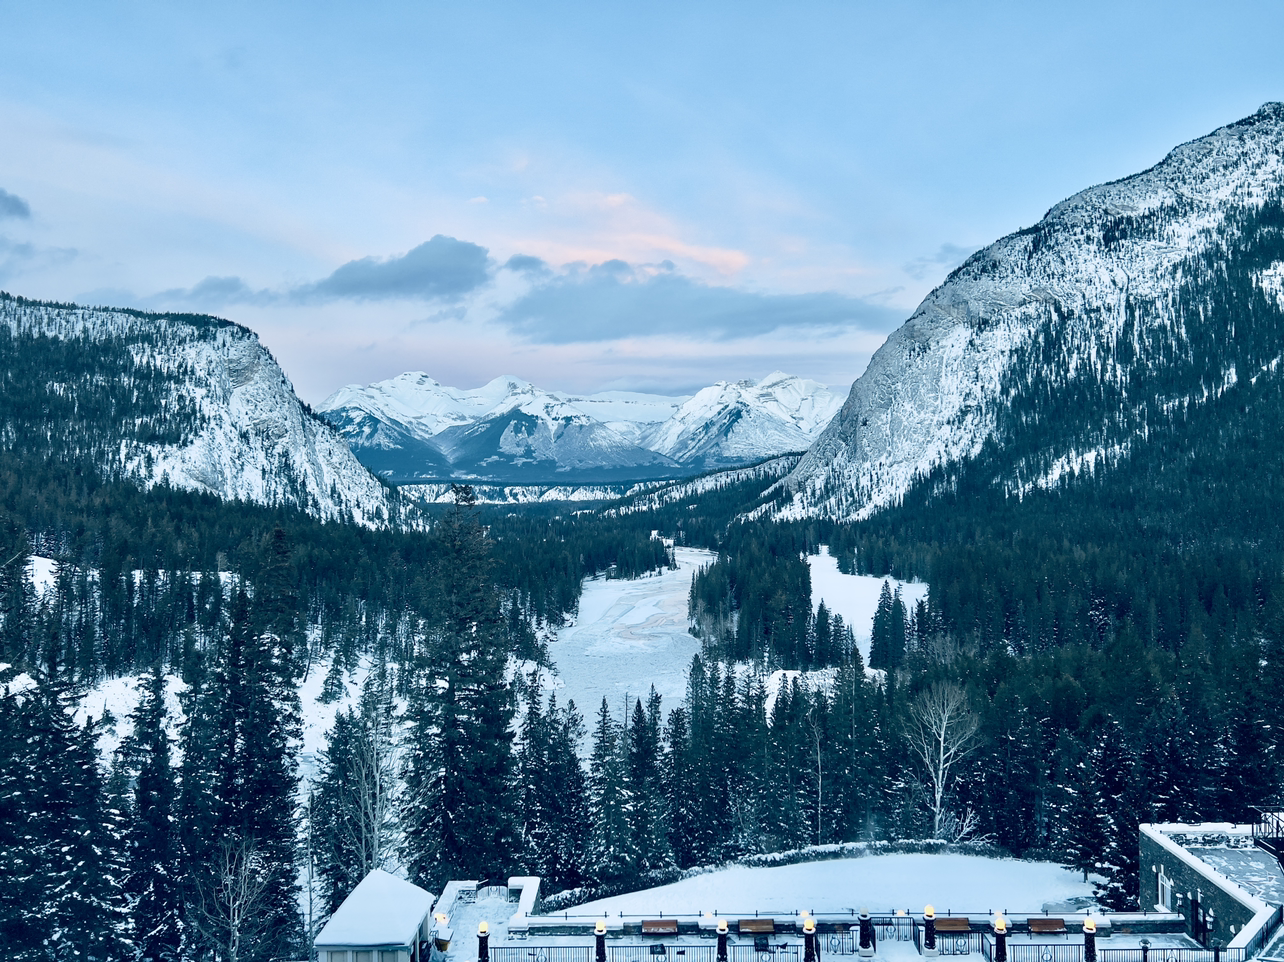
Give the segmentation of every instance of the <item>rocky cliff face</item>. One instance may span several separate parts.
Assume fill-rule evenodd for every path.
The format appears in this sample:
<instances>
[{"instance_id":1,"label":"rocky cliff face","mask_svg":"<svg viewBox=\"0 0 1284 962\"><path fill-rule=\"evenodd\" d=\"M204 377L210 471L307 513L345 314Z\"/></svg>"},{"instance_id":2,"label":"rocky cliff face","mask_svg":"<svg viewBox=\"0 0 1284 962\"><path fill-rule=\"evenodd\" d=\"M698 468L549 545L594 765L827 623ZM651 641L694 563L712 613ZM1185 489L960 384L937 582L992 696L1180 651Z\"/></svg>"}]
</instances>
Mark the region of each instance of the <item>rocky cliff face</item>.
<instances>
[{"instance_id":1,"label":"rocky cliff face","mask_svg":"<svg viewBox=\"0 0 1284 962\"><path fill-rule=\"evenodd\" d=\"M1284 183L1284 105L1268 104L1251 117L1179 147L1149 171L1084 191L1053 207L1038 225L1010 235L975 254L932 293L876 353L840 411L784 483L793 496L780 515L859 519L897 500L919 479L981 454L987 445L998 452L995 480L1016 492L1124 457L1132 444L1144 443L1148 425L1275 365L1284 345L1261 341L1265 331L1236 331L1217 299L1261 297L1262 304L1284 307L1277 217Z\"/></svg>"},{"instance_id":2,"label":"rocky cliff face","mask_svg":"<svg viewBox=\"0 0 1284 962\"><path fill-rule=\"evenodd\" d=\"M105 475L131 478L146 486L160 483L268 505L289 504L324 519L347 518L370 525L387 524L395 513L395 497L353 456L345 441L300 402L281 368L252 332L228 322L204 316L151 314L38 303L7 297L0 299L0 330L7 340L4 346L30 383L23 393L47 414L13 409L1 414L3 444L31 454L90 459ZM44 422L44 438L33 434L32 424Z\"/></svg>"}]
</instances>

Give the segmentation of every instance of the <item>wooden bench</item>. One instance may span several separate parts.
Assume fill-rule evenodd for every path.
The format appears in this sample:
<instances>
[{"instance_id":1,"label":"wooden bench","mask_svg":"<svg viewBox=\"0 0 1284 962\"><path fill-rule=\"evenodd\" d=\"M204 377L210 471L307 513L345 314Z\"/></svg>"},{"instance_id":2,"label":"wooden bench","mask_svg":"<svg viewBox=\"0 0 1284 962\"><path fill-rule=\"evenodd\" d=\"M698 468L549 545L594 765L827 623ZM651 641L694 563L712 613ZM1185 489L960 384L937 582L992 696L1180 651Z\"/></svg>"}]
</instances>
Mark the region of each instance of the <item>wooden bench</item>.
<instances>
[{"instance_id":1,"label":"wooden bench","mask_svg":"<svg viewBox=\"0 0 1284 962\"><path fill-rule=\"evenodd\" d=\"M644 919L641 923L641 935L678 935L678 919Z\"/></svg>"},{"instance_id":2,"label":"wooden bench","mask_svg":"<svg viewBox=\"0 0 1284 962\"><path fill-rule=\"evenodd\" d=\"M774 922L774 918L753 918L738 920L737 926L739 934L764 934L771 935L775 934Z\"/></svg>"},{"instance_id":3,"label":"wooden bench","mask_svg":"<svg viewBox=\"0 0 1284 962\"><path fill-rule=\"evenodd\" d=\"M1027 920L1031 934L1050 935L1063 935L1068 933L1064 918L1049 917L1032 917Z\"/></svg>"},{"instance_id":4,"label":"wooden bench","mask_svg":"<svg viewBox=\"0 0 1284 962\"><path fill-rule=\"evenodd\" d=\"M938 917L935 921L935 928L938 933L965 933L970 932L970 920L966 917Z\"/></svg>"}]
</instances>

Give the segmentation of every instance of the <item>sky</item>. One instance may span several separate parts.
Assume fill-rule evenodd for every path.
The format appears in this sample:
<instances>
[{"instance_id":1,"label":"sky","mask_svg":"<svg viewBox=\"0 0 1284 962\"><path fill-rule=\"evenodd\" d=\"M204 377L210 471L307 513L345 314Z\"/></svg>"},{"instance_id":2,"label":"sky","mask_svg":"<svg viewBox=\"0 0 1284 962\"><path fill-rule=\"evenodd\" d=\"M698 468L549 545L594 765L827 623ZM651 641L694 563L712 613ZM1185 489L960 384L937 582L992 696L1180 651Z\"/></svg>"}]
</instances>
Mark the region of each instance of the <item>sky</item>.
<instances>
[{"instance_id":1,"label":"sky","mask_svg":"<svg viewBox=\"0 0 1284 962\"><path fill-rule=\"evenodd\" d=\"M495 3L31 3L0 0L0 288L23 296L91 304L213 313L252 327L277 357L303 398L315 404L339 387L417 370L464 389L509 373L554 390L690 392L709 383L788 370L845 391L883 340L971 252L1040 218L1054 203L1084 188L1150 167L1173 147L1284 98L1284 3L905 2Z\"/></svg>"}]
</instances>

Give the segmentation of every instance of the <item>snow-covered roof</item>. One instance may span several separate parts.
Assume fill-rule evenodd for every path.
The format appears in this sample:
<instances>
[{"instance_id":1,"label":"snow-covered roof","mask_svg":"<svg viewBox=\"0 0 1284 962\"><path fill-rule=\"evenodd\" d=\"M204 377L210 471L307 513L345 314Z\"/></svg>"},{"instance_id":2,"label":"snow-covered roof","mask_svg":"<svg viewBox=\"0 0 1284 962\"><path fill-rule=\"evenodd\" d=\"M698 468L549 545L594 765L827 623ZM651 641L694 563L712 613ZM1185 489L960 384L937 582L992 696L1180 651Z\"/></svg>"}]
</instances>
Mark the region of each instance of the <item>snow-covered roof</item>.
<instances>
[{"instance_id":1,"label":"snow-covered roof","mask_svg":"<svg viewBox=\"0 0 1284 962\"><path fill-rule=\"evenodd\" d=\"M431 910L435 897L432 893L380 869L374 869L364 878L344 901L316 937L315 944L319 946L351 946L374 947L413 944L418 928Z\"/></svg>"}]
</instances>

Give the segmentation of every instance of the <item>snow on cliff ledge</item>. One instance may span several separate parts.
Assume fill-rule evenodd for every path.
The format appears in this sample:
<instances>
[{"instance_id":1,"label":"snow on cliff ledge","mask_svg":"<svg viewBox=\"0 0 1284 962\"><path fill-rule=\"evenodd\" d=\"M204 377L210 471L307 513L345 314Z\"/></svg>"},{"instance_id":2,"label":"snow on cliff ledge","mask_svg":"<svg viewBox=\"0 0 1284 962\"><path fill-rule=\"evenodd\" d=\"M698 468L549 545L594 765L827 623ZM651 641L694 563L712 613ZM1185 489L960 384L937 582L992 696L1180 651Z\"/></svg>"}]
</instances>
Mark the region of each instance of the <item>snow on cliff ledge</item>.
<instances>
[{"instance_id":1,"label":"snow on cliff ledge","mask_svg":"<svg viewBox=\"0 0 1284 962\"><path fill-rule=\"evenodd\" d=\"M778 513L784 517L824 516L848 520L862 519L899 498L930 467L974 457L995 428L1003 380L1018 349L1053 310L1119 327L1123 324L1126 299L1160 299L1172 290L1174 271L1181 262L1202 250L1233 210L1259 207L1284 186L1284 104L1268 104L1251 117L1179 147L1148 172L1086 190L1054 206L1036 228L1015 232L976 254L925 299L909 320L889 337L852 388L846 403L785 482L794 499ZM1117 230L1119 223L1158 214L1162 229L1153 233ZM1099 362L1096 357L1065 357L1066 369Z\"/></svg>"},{"instance_id":2,"label":"snow on cliff ledge","mask_svg":"<svg viewBox=\"0 0 1284 962\"><path fill-rule=\"evenodd\" d=\"M12 331L65 339L123 343L137 365L160 371L171 397L183 399L196 410L195 428L183 444L159 444L122 436L117 463L101 465L109 474L117 471L148 486L166 481L174 487L267 505L288 504L326 520L348 519L371 526L385 526L394 512L389 492L352 454L346 442L302 405L282 369L253 332L228 322L87 308L0 299L0 322Z\"/></svg>"}]
</instances>

